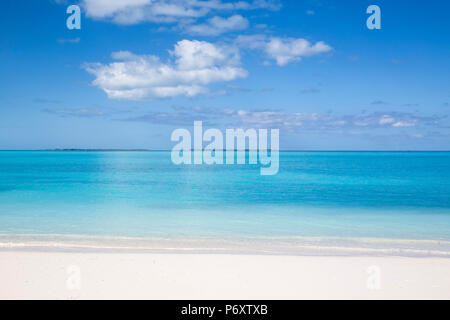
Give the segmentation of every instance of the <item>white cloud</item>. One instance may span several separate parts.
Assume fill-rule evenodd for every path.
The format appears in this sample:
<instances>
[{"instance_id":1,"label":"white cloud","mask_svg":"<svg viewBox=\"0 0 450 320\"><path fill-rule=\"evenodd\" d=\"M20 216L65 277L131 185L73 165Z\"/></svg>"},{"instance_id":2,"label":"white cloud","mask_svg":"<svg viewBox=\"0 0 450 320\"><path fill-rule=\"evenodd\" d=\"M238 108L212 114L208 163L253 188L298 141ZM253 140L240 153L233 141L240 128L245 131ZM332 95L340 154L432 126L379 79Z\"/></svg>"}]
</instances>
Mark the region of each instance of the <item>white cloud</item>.
<instances>
[{"instance_id":1,"label":"white cloud","mask_svg":"<svg viewBox=\"0 0 450 320\"><path fill-rule=\"evenodd\" d=\"M203 17L215 11L250 10L262 9L271 10L279 10L281 6L279 0L255 0L251 2L245 1L225 2L221 0L123 0L82 0L81 4L86 11L87 16L92 18L109 20L119 24L135 24L147 21L161 23L174 23L183 18L196 18Z\"/></svg>"},{"instance_id":2,"label":"white cloud","mask_svg":"<svg viewBox=\"0 0 450 320\"><path fill-rule=\"evenodd\" d=\"M370 114L342 114L307 112L294 112L278 110L255 110L220 108L197 106L193 107L183 106L174 106L172 111L168 110L157 112L152 112L142 116L125 119L131 121L141 121L155 123L163 122L167 124L186 125L192 124L193 121L201 119L211 125L229 127L256 128L276 128L291 131L303 132L330 133L366 134L370 132L389 135L401 132L413 135L421 134L421 130L427 130L444 124L436 122L443 116L427 116L409 113L400 113L396 112L386 113L377 112ZM395 118L395 122L388 125L381 124L380 120L383 116ZM414 123L415 127L403 128L391 125L399 122L408 123Z\"/></svg>"},{"instance_id":3,"label":"white cloud","mask_svg":"<svg viewBox=\"0 0 450 320\"><path fill-rule=\"evenodd\" d=\"M231 47L220 46L204 41L196 41L182 40L176 44L174 50L170 52L174 60L164 64L158 57L151 55L136 55L127 51L114 52L111 57L117 61L109 64L95 63L86 64L85 69L96 77L92 84L104 90L109 98L116 99L138 100L156 98L165 98L177 96L185 96L189 97L209 93L207 85L212 83L229 81L247 76L247 71L240 67L240 59L238 51Z\"/></svg>"},{"instance_id":4,"label":"white cloud","mask_svg":"<svg viewBox=\"0 0 450 320\"><path fill-rule=\"evenodd\" d=\"M381 125L391 124L395 122L395 118L392 117L388 115L384 115L380 118L379 123Z\"/></svg>"},{"instance_id":5,"label":"white cloud","mask_svg":"<svg viewBox=\"0 0 450 320\"><path fill-rule=\"evenodd\" d=\"M210 19L206 23L195 25L191 25L186 28L186 31L191 34L194 34L208 36L214 36L222 34L227 32L234 31L243 30L248 28L249 24L248 20L240 15L234 15L228 18L224 18L216 16Z\"/></svg>"},{"instance_id":6,"label":"white cloud","mask_svg":"<svg viewBox=\"0 0 450 320\"><path fill-rule=\"evenodd\" d=\"M225 64L227 63L235 65L239 63L239 54L231 48L227 47L219 47L211 43L203 41L194 41L184 40L177 43L174 50L170 53L177 58L176 62L179 68L183 70L201 69L218 64ZM232 57L233 61L227 61L227 59Z\"/></svg>"},{"instance_id":7,"label":"white cloud","mask_svg":"<svg viewBox=\"0 0 450 320\"><path fill-rule=\"evenodd\" d=\"M320 130L334 130L343 128L348 129L356 128L363 129L375 129L377 128L386 130L388 128L410 128L419 126L424 127L436 126L436 117L428 117L415 115L407 113L396 113L380 115L380 113L375 113L367 115L337 115L313 113L268 111L246 111L240 110L234 114L242 123L259 127L296 128Z\"/></svg>"},{"instance_id":8,"label":"white cloud","mask_svg":"<svg viewBox=\"0 0 450 320\"><path fill-rule=\"evenodd\" d=\"M321 40L313 45L308 41L302 38L298 39L287 38L287 39L276 38L272 38L267 45L265 50L267 54L275 60L279 66L284 66L291 62L296 61L300 61L302 57L312 56L321 53L330 51L332 48Z\"/></svg>"},{"instance_id":9,"label":"white cloud","mask_svg":"<svg viewBox=\"0 0 450 320\"><path fill-rule=\"evenodd\" d=\"M86 10L87 16L97 18L108 18L113 17L121 12L130 11L137 9L141 9L146 6L152 4L152 0L83 0L82 3L83 6Z\"/></svg>"},{"instance_id":10,"label":"white cloud","mask_svg":"<svg viewBox=\"0 0 450 320\"><path fill-rule=\"evenodd\" d=\"M411 120L413 121L401 121L397 122L392 125L394 127L413 127L415 126L417 121L415 120Z\"/></svg>"},{"instance_id":11,"label":"white cloud","mask_svg":"<svg viewBox=\"0 0 450 320\"><path fill-rule=\"evenodd\" d=\"M304 57L313 56L322 53L331 51L332 47L322 41L316 42L315 44L311 44L308 40L301 38L285 38L273 37L269 39L264 35L255 35L251 36L239 36L236 41L236 45L252 49L259 49L264 51L270 58L274 59L279 66L285 66L292 62L299 61Z\"/></svg>"},{"instance_id":12,"label":"white cloud","mask_svg":"<svg viewBox=\"0 0 450 320\"><path fill-rule=\"evenodd\" d=\"M429 122L433 120L434 121L432 118L426 119L428 118L414 118L414 116L407 114L402 114L400 113L395 115L396 116L392 115L385 114L380 117L378 123L382 126L390 126L395 128L408 127L414 127L418 124L419 120Z\"/></svg>"}]
</instances>

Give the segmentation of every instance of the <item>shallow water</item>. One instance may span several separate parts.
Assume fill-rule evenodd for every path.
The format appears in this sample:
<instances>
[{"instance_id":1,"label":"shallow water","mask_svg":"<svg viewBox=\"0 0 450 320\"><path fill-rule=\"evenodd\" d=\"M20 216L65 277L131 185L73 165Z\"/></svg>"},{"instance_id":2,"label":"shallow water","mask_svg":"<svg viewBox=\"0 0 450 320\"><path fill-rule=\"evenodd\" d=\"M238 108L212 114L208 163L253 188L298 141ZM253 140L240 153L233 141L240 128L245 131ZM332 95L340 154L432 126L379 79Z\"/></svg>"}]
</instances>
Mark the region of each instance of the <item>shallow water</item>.
<instances>
[{"instance_id":1,"label":"shallow water","mask_svg":"<svg viewBox=\"0 0 450 320\"><path fill-rule=\"evenodd\" d=\"M260 176L260 165L177 166L171 163L170 152L154 152L0 151L0 235L80 235L145 238L186 239L248 239L303 238L307 237L348 239L371 238L427 240L450 240L450 152L280 152L280 172L274 176Z\"/></svg>"}]
</instances>

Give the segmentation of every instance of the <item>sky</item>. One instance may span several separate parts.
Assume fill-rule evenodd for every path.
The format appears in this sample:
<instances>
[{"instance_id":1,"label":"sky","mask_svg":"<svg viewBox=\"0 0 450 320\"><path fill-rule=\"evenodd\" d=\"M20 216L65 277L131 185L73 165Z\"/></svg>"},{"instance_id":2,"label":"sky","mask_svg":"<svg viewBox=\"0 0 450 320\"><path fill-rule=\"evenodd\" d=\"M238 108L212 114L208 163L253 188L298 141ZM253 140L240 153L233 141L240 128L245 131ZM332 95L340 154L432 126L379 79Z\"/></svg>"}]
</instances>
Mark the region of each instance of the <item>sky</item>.
<instances>
[{"instance_id":1,"label":"sky","mask_svg":"<svg viewBox=\"0 0 450 320\"><path fill-rule=\"evenodd\" d=\"M194 121L202 121L205 128L263 128L280 130L280 148L284 150L450 150L450 40L449 1L323 0L84 0L80 1L48 0L5 0L0 13L0 149L106 148L170 150L176 143L170 140L171 133L178 128L192 130ZM73 3L81 7L81 29L68 29L66 8ZM368 5L378 5L381 12L381 29L369 29L366 24Z\"/></svg>"}]
</instances>

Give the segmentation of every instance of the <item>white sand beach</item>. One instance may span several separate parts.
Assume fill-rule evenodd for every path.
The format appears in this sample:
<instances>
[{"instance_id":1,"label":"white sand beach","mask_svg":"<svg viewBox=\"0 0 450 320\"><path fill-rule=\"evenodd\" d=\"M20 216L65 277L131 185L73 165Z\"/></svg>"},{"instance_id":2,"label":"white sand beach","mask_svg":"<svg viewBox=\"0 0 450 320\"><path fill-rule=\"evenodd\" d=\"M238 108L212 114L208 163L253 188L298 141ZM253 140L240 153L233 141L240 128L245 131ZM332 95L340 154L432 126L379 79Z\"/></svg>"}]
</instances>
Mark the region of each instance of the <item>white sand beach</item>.
<instances>
[{"instance_id":1,"label":"white sand beach","mask_svg":"<svg viewBox=\"0 0 450 320\"><path fill-rule=\"evenodd\" d=\"M0 251L0 299L450 299L450 258L369 257L337 257L210 254L108 253L42 252L36 251Z\"/></svg>"}]
</instances>

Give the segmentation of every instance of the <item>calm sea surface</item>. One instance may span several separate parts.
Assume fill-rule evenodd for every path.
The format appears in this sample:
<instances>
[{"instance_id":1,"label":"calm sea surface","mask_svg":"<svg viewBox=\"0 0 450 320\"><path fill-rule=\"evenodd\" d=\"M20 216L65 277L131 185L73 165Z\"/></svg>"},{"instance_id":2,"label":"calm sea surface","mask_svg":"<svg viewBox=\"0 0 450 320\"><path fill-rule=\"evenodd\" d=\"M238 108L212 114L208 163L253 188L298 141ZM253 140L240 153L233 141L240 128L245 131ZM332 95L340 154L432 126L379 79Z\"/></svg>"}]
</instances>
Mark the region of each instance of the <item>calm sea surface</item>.
<instances>
[{"instance_id":1,"label":"calm sea surface","mask_svg":"<svg viewBox=\"0 0 450 320\"><path fill-rule=\"evenodd\" d=\"M274 176L260 176L260 165L177 166L171 163L170 152L153 152L1 151L0 156L0 235L79 235L174 238L287 237L329 237L450 240L450 152L280 152L280 172Z\"/></svg>"}]
</instances>

